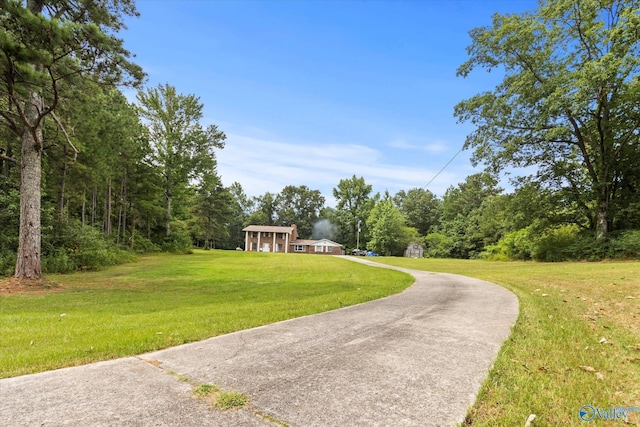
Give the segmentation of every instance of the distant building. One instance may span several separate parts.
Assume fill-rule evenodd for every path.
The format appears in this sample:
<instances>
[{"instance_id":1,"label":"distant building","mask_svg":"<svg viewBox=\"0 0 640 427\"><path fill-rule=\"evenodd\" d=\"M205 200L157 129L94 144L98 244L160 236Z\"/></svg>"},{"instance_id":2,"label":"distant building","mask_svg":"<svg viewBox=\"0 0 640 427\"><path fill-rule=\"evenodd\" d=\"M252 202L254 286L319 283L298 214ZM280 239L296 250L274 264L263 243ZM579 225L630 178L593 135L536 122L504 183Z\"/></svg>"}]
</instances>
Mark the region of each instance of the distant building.
<instances>
[{"instance_id":1,"label":"distant building","mask_svg":"<svg viewBox=\"0 0 640 427\"><path fill-rule=\"evenodd\" d=\"M307 253L311 254L342 255L345 253L344 246L340 244L327 239L313 240L306 240L298 239L297 229L295 224L288 226L270 226L250 225L243 229L245 233L245 251L254 252Z\"/></svg>"},{"instance_id":2,"label":"distant building","mask_svg":"<svg viewBox=\"0 0 640 427\"><path fill-rule=\"evenodd\" d=\"M424 250L422 246L418 243L413 242L415 243L410 243L405 249L404 253L404 257L413 258L422 258L424 254Z\"/></svg>"}]
</instances>

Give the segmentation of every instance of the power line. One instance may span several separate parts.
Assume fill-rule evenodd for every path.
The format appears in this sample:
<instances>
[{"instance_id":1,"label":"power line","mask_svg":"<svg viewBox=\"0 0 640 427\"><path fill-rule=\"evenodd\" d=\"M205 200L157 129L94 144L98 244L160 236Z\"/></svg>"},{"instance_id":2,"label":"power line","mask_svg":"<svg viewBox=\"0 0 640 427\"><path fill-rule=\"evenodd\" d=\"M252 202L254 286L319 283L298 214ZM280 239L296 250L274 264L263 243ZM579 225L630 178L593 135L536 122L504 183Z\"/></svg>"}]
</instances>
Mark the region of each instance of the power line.
<instances>
[{"instance_id":1,"label":"power line","mask_svg":"<svg viewBox=\"0 0 640 427\"><path fill-rule=\"evenodd\" d=\"M440 169L430 181L426 184L424 188L427 189L428 186L444 171L459 154L463 151L464 147L461 147L459 151Z\"/></svg>"}]
</instances>

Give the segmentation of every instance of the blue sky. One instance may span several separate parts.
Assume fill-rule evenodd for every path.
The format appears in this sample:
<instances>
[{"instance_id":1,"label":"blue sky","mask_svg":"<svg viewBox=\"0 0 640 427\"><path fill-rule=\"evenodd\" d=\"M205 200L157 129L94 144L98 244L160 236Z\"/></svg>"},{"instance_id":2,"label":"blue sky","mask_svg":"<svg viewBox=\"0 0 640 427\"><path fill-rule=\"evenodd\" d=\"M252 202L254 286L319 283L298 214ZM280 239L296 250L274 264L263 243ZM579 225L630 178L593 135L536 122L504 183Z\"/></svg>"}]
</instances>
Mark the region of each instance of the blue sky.
<instances>
[{"instance_id":1,"label":"blue sky","mask_svg":"<svg viewBox=\"0 0 640 427\"><path fill-rule=\"evenodd\" d=\"M463 99L493 88L502 76L478 70L466 79L456 76L456 68L467 59L468 30L490 24L492 13L517 13L535 8L536 0L310 1L232 1L138 0L137 5L141 18L127 21L129 28L120 35L148 75L148 85L170 83L181 93L198 95L204 105L204 124L215 124L227 134L226 147L217 153L219 174L226 186L237 180L249 196L278 192L286 185L305 185L324 194L328 205L333 205L332 190L341 179L360 176L377 191L394 193L422 186L441 197L448 187L457 185L473 172L469 152L461 152L433 182L434 175L459 152L472 126L456 123L452 108Z\"/></svg>"}]
</instances>

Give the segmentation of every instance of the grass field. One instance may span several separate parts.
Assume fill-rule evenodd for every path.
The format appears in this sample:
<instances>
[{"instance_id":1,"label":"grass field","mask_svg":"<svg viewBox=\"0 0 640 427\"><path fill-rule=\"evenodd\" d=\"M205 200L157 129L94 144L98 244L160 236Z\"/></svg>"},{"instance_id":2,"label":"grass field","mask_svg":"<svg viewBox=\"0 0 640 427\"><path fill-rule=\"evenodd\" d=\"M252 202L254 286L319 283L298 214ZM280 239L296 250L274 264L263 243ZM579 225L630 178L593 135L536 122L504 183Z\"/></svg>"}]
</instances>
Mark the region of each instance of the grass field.
<instances>
[{"instance_id":1,"label":"grass field","mask_svg":"<svg viewBox=\"0 0 640 427\"><path fill-rule=\"evenodd\" d=\"M482 279L499 284L513 291L519 298L520 314L511 336L505 343L475 405L468 414L466 425L481 426L523 426L530 413L537 415L534 426L576 426L586 424L579 417L580 407L591 404L594 408L640 407L640 262L560 263L506 262L388 258L380 258L379 262L413 269L454 273ZM625 425L640 425L640 413L631 413ZM616 421L608 420L601 422L615 425ZM594 425L601 425L596 418Z\"/></svg>"},{"instance_id":2,"label":"grass field","mask_svg":"<svg viewBox=\"0 0 640 427\"><path fill-rule=\"evenodd\" d=\"M227 251L198 251L192 255L176 256L161 255L149 257L135 263L118 266L102 271L47 277L61 286L54 292L0 295L0 378L31 373L146 352L244 329L376 299L403 290L413 282L413 278L401 272L376 269L333 257L295 254L262 254Z\"/></svg>"}]
</instances>

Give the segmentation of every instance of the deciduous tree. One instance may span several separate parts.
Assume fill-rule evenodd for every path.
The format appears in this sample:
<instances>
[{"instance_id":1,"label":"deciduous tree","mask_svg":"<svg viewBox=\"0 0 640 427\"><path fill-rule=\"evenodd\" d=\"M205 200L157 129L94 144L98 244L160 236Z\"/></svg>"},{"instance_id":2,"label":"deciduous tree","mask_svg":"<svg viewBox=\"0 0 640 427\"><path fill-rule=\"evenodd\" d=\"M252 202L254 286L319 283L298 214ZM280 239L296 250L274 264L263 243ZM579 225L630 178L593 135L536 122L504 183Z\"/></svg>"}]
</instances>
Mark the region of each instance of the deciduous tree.
<instances>
[{"instance_id":1,"label":"deciduous tree","mask_svg":"<svg viewBox=\"0 0 640 427\"><path fill-rule=\"evenodd\" d=\"M399 255L402 251L413 235L410 230L406 225L405 219L401 212L393 203L390 196L387 192L383 199L376 203L367 220L367 226L370 232L371 238L367 244L367 248L385 255Z\"/></svg>"},{"instance_id":2,"label":"deciduous tree","mask_svg":"<svg viewBox=\"0 0 640 427\"><path fill-rule=\"evenodd\" d=\"M313 224L318 220L320 212L324 206L325 199L321 194L319 190L312 190L303 185L301 186L286 186L277 196L275 200L276 212L277 217L276 222L277 225L288 226L296 223L299 236L303 238L311 238L313 229Z\"/></svg>"},{"instance_id":3,"label":"deciduous tree","mask_svg":"<svg viewBox=\"0 0 640 427\"><path fill-rule=\"evenodd\" d=\"M614 214L630 202L619 197L623 189L638 188L636 169L640 150L640 17L638 0L543 0L535 11L519 14L494 16L492 26L473 29L470 34L473 41L468 48L470 58L458 70L459 75L466 76L478 67L504 72L504 80L491 91L482 93L458 104L454 111L459 120L471 122L477 129L467 137L466 146L475 149L474 158L495 170L509 166L538 168L537 178L545 184L576 191L576 200L589 210L592 226L598 238L607 237Z\"/></svg>"},{"instance_id":4,"label":"deciduous tree","mask_svg":"<svg viewBox=\"0 0 640 427\"><path fill-rule=\"evenodd\" d=\"M170 224L172 217L172 203L175 196L185 189L190 180L197 180L204 174L212 173L216 168L215 149L223 148L226 135L214 125L210 125L205 128L201 125L203 105L195 95L185 95L177 93L176 88L168 84L138 92L137 98L140 105L140 113L147 120L150 140L153 149L152 162L161 168L164 179L165 203L165 236L170 236Z\"/></svg>"},{"instance_id":5,"label":"deciduous tree","mask_svg":"<svg viewBox=\"0 0 640 427\"><path fill-rule=\"evenodd\" d=\"M336 208L335 217L338 222L340 230L340 240L347 247L356 248L359 233L360 242L366 242L367 230L366 222L373 207L378 199L378 195L372 198L372 186L367 184L363 177L357 177L354 175L348 179L341 179L338 184L333 190L333 195L336 200Z\"/></svg>"},{"instance_id":6,"label":"deciduous tree","mask_svg":"<svg viewBox=\"0 0 640 427\"><path fill-rule=\"evenodd\" d=\"M394 202L405 216L408 226L415 228L421 236L426 236L430 231L434 227L438 224L438 208L440 202L434 194L427 190L420 188L413 188L407 192L400 190L394 197Z\"/></svg>"}]
</instances>

